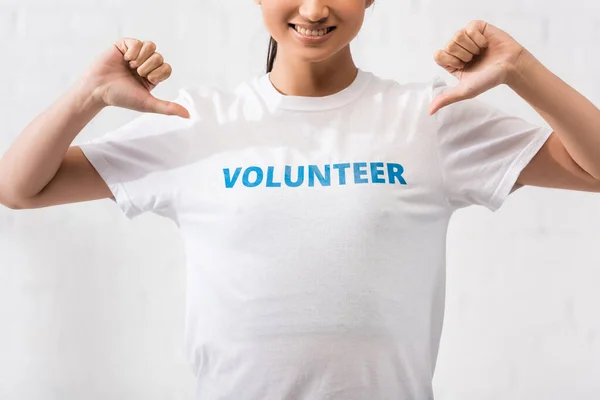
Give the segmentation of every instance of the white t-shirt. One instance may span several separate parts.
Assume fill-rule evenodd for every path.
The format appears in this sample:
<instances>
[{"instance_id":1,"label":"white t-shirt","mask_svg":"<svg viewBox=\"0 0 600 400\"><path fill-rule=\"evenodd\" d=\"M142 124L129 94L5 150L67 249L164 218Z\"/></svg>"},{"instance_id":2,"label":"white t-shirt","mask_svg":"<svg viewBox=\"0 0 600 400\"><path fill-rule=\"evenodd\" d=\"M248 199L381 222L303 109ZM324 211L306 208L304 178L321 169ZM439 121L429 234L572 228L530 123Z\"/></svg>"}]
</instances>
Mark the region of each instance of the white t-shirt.
<instances>
[{"instance_id":1,"label":"white t-shirt","mask_svg":"<svg viewBox=\"0 0 600 400\"><path fill-rule=\"evenodd\" d=\"M446 239L448 220L457 208L480 204L495 212L506 200L519 174L552 132L550 127L537 126L472 98L449 106L429 117L427 110L434 96L449 87L439 76L428 82L402 84L360 69L354 83L338 93L323 97L284 96L273 87L268 74L261 74L228 91L211 86L185 87L174 101L188 108L192 119L144 113L126 125L80 147L109 186L119 207L129 219L148 211L173 219L182 234L187 262L186 348L197 383L197 400L433 399L432 382L444 316Z\"/></svg>"}]
</instances>

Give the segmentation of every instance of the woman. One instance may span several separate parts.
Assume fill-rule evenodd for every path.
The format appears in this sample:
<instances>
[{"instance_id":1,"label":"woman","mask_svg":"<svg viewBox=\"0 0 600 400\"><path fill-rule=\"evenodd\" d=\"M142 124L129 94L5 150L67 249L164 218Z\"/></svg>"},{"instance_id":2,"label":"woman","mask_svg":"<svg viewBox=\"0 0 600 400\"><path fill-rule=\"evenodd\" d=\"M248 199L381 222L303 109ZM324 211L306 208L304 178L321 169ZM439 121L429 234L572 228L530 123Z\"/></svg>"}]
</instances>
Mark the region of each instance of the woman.
<instances>
[{"instance_id":1,"label":"woman","mask_svg":"<svg viewBox=\"0 0 600 400\"><path fill-rule=\"evenodd\" d=\"M262 8L265 24L272 36L266 72L227 92L215 87L186 87L173 102L155 99L149 92L172 73L152 43L124 37L100 57L65 95L28 126L1 159L2 180L1 203L18 210L111 197L129 219L148 211L170 218L180 228L187 255L186 343L190 362L197 381L197 399L429 399L443 321L446 229L453 211L471 205L482 205L496 211L515 188L528 185L600 192L600 110L548 70L508 34L482 21L472 21L435 54L435 61L461 81L453 88L440 79L406 84L380 78L354 66L349 44L359 31L372 0L255 0ZM536 126L478 101L476 96L503 83L510 87L541 114L551 127ZM107 105L146 112L125 126L80 146L71 145L78 132Z\"/></svg>"}]
</instances>

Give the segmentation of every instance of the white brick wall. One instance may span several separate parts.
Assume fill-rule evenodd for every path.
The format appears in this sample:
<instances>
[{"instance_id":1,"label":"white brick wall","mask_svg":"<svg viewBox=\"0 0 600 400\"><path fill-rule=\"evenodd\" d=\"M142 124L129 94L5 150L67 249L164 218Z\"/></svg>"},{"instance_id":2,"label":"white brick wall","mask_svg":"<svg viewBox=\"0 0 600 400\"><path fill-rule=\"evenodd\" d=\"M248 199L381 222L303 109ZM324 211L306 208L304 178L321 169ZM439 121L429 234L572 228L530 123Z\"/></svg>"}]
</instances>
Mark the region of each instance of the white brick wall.
<instances>
[{"instance_id":1,"label":"white brick wall","mask_svg":"<svg viewBox=\"0 0 600 400\"><path fill-rule=\"evenodd\" d=\"M185 281L183 250L174 225L150 215L129 223L109 200L14 212L0 207L0 399L38 400L113 399L192 399L194 381L183 356L183 337ZM520 189L495 215L480 207L461 210L452 219L448 241L448 282L446 319L434 384L437 400L522 399L597 399L600 395L600 290L600 195L535 188ZM259 8L250 0L141 1L137 0L0 0L0 151L4 152L26 125L61 94L100 52L123 35L154 41L174 70L172 77L152 92L163 99L175 94L179 85L213 83L229 87L264 69L268 35L264 29ZM435 73L452 79L434 63L431 54L471 19L484 19L508 32L532 51L544 64L596 104L600 104L600 0L455 0L377 0L352 48L358 66L401 81L428 79ZM535 122L546 123L527 104L505 87L484 94L481 99ZM107 108L76 139L83 141L116 127L136 116L134 111Z\"/></svg>"}]
</instances>

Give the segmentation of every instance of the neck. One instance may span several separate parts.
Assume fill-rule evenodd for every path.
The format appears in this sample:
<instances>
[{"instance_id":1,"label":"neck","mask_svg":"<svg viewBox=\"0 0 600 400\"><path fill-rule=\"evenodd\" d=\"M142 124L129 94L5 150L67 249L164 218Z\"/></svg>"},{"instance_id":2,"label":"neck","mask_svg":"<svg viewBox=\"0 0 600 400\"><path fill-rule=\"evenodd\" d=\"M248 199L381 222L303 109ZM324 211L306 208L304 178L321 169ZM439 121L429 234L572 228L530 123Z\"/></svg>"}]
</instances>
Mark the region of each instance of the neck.
<instances>
[{"instance_id":1,"label":"neck","mask_svg":"<svg viewBox=\"0 0 600 400\"><path fill-rule=\"evenodd\" d=\"M292 96L321 97L337 93L349 86L355 79L358 71L352 59L349 45L345 49L341 50L334 55L323 61L317 62L308 62L293 56L288 56L283 49L279 49L270 76L271 82L280 93Z\"/></svg>"}]
</instances>

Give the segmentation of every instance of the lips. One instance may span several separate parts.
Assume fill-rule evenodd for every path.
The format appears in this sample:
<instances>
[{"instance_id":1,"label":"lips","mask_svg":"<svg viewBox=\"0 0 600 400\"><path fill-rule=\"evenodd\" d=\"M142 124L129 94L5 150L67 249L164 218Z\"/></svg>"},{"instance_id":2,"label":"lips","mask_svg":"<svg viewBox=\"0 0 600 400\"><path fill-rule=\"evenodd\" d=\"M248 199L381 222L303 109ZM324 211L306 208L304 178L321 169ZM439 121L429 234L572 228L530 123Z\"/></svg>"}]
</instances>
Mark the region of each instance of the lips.
<instances>
[{"instance_id":1,"label":"lips","mask_svg":"<svg viewBox=\"0 0 600 400\"><path fill-rule=\"evenodd\" d=\"M309 27L301 25L298 25L292 23L287 24L292 28L295 29L299 26L301 28L308 29L306 30L318 31L323 29L327 29L326 33L328 33L336 29L336 27L335 26L325 27L327 26L313 27Z\"/></svg>"}]
</instances>

